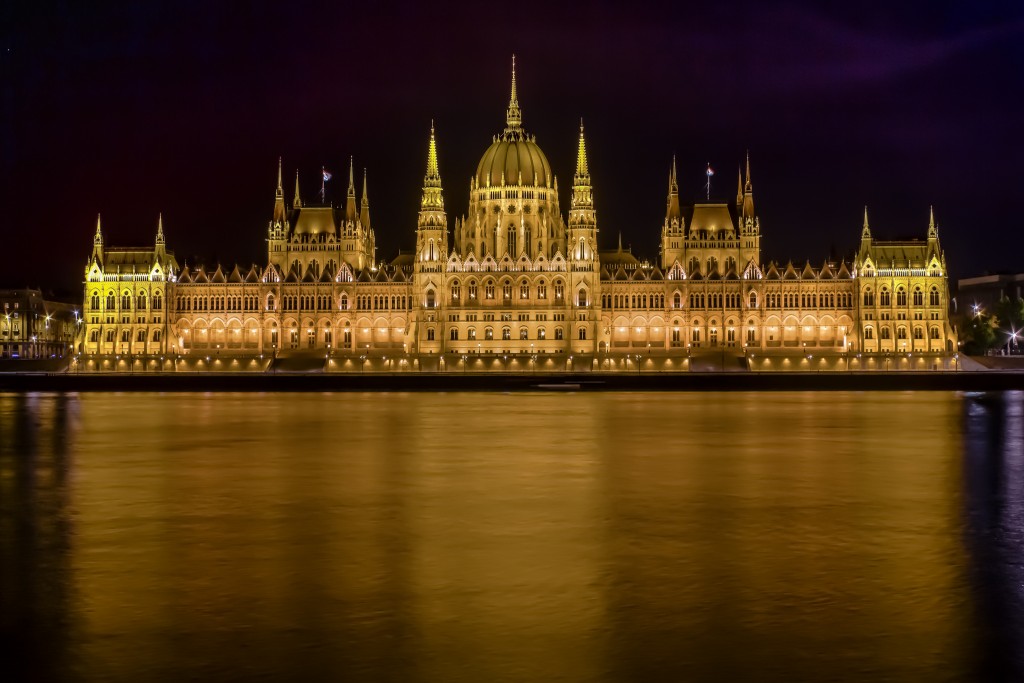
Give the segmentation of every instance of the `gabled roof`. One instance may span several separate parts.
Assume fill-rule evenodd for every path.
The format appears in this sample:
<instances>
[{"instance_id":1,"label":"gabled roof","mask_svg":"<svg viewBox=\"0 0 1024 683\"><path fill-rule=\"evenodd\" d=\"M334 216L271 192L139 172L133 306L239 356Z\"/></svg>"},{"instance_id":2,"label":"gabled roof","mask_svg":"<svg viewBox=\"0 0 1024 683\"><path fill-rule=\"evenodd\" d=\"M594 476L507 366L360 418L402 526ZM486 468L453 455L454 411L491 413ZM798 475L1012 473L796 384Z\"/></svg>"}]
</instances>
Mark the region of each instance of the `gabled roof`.
<instances>
[{"instance_id":1,"label":"gabled roof","mask_svg":"<svg viewBox=\"0 0 1024 683\"><path fill-rule=\"evenodd\" d=\"M765 274L765 279L772 280L777 280L781 279L781 275L777 267L776 263L773 261L769 263L768 271Z\"/></svg>"},{"instance_id":2,"label":"gabled roof","mask_svg":"<svg viewBox=\"0 0 1024 683\"><path fill-rule=\"evenodd\" d=\"M792 261L788 261L786 266L782 275L783 279L790 280L794 280L799 279L799 275L793 265Z\"/></svg>"},{"instance_id":3,"label":"gabled roof","mask_svg":"<svg viewBox=\"0 0 1024 683\"><path fill-rule=\"evenodd\" d=\"M801 279L816 279L816 275L809 262L807 261L800 275Z\"/></svg>"},{"instance_id":4,"label":"gabled roof","mask_svg":"<svg viewBox=\"0 0 1024 683\"><path fill-rule=\"evenodd\" d=\"M192 279L194 283L200 283L204 284L210 282L209 278L205 272L204 268L201 266L199 266L194 273Z\"/></svg>"},{"instance_id":5,"label":"gabled roof","mask_svg":"<svg viewBox=\"0 0 1024 683\"><path fill-rule=\"evenodd\" d=\"M841 263L836 277L842 278L849 279L853 277L844 259Z\"/></svg>"},{"instance_id":6,"label":"gabled roof","mask_svg":"<svg viewBox=\"0 0 1024 683\"><path fill-rule=\"evenodd\" d=\"M260 275L258 271L257 267L254 263L246 274L244 278L244 282L249 283L258 283L260 280Z\"/></svg>"},{"instance_id":7,"label":"gabled roof","mask_svg":"<svg viewBox=\"0 0 1024 683\"><path fill-rule=\"evenodd\" d=\"M239 283L243 282L243 278L240 272L237 263L231 272L228 276L227 281L233 283Z\"/></svg>"}]
</instances>

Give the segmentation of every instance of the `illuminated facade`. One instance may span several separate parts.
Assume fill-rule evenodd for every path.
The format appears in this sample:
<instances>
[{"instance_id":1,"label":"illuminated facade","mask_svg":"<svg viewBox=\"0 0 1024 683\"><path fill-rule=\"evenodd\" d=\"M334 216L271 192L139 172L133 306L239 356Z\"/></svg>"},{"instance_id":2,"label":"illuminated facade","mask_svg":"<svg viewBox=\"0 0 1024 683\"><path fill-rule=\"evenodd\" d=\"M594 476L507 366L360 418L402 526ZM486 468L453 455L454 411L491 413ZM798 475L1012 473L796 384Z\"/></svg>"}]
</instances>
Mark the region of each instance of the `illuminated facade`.
<instances>
[{"instance_id":1,"label":"illuminated facade","mask_svg":"<svg viewBox=\"0 0 1024 683\"><path fill-rule=\"evenodd\" d=\"M749 157L733 203L680 204L673 159L658 262L641 261L620 247L601 252L582 124L567 216L560 208L558 182L536 140L523 129L514 72L505 128L484 153L470 184L469 209L449 227L432 126L413 253L377 263L365 181L358 206L352 166L345 207L303 205L297 182L291 207L286 206L280 164L265 267L222 269L182 268L165 248L161 223L153 249L105 249L99 223L86 276L82 352L88 356L173 357L181 359L311 357L325 358L325 369L385 368L445 370L557 369L626 369L647 364L661 369L694 370L703 359L714 359L720 369L843 369L885 367L950 368L956 349L955 333L949 322L946 266L933 216L924 240L884 242L873 239L865 212L859 250L850 261L782 266L761 261L761 225L755 211Z\"/></svg>"}]
</instances>

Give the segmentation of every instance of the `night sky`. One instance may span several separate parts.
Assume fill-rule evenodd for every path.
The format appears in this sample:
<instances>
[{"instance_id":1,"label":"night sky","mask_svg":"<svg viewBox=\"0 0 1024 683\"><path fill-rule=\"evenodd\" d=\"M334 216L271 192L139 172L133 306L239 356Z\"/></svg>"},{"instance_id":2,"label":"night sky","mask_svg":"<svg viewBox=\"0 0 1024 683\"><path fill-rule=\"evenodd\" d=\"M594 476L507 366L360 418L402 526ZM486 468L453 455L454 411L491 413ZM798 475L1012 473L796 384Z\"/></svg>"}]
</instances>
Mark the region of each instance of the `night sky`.
<instances>
[{"instance_id":1,"label":"night sky","mask_svg":"<svg viewBox=\"0 0 1024 683\"><path fill-rule=\"evenodd\" d=\"M546 153L560 181L562 210L567 214L579 119L585 120L601 244L612 248L619 236L639 255L656 258L671 156L677 155L683 200L701 199L706 162L715 167L713 198L734 200L737 166L749 148L764 260L822 263L825 257L850 255L856 248L865 203L876 238L924 237L930 203L934 205L952 277L1024 269L1021 194L1024 189L1024 3L1008 2L852 2L835 5L706 2L665 5L573 3L562 8L524 3L480 3L457 7L440 3L383 3L368 0L355 4L142 2L116 7L111 3L5 3L3 8L0 131L3 254L0 284L79 292L98 212L109 245L150 245L162 211L169 248L190 264L265 263L265 229L272 211L278 156L284 157L286 199L291 203L295 169L301 174L303 200L316 200L321 165L334 172L327 199L344 201L349 156L368 170L371 213L382 260L412 248L430 123L434 118L449 218L465 213L469 182L481 154L504 126L511 56L515 52L524 125Z\"/></svg>"}]
</instances>

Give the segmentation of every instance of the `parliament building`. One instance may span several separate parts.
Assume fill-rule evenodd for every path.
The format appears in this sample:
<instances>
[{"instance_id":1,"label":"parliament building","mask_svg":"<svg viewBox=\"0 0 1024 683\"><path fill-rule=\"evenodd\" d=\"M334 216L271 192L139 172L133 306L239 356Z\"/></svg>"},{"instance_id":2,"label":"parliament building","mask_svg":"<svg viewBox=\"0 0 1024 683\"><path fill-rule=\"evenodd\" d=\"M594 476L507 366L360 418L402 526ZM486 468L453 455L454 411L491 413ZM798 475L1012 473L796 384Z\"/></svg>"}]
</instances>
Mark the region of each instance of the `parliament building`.
<instances>
[{"instance_id":1,"label":"parliament building","mask_svg":"<svg viewBox=\"0 0 1024 683\"><path fill-rule=\"evenodd\" d=\"M161 219L152 249L107 247L98 218L92 255L85 270L83 323L78 345L79 370L265 370L290 359L306 359L326 371L612 371L953 369L958 344L949 320L946 264L933 214L919 241L878 241L872 236L866 209L858 247L848 259L803 265L764 263L748 156L734 202L682 204L672 161L658 260L648 262L619 247L602 251L582 124L567 214L561 208L558 181L536 139L523 129L514 69L505 126L482 155L471 183L468 209L451 223L446 212L434 130L431 126L414 251L387 262L377 262L365 182L358 203L352 167L344 208L303 203L297 182L291 204L286 203L280 161L273 210L267 228L268 259L262 267L183 267L167 249Z\"/></svg>"}]
</instances>

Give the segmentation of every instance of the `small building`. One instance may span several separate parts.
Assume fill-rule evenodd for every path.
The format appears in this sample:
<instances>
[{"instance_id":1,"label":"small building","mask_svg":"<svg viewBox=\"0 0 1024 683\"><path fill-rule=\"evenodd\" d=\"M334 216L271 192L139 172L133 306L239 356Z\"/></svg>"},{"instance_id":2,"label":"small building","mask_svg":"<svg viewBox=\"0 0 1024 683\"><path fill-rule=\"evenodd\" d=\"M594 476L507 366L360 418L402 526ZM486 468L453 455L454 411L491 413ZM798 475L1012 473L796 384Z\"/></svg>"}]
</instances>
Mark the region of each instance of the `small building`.
<instances>
[{"instance_id":1,"label":"small building","mask_svg":"<svg viewBox=\"0 0 1024 683\"><path fill-rule=\"evenodd\" d=\"M62 358L71 353L80 322L79 307L69 303L45 300L41 289L0 289L0 359L33 359Z\"/></svg>"},{"instance_id":2,"label":"small building","mask_svg":"<svg viewBox=\"0 0 1024 683\"><path fill-rule=\"evenodd\" d=\"M959 313L968 314L993 311L997 303L1003 298L1020 299L1024 293L1024 273L1016 274L1002 274L986 275L962 279L958 281L958 295L956 299L959 305Z\"/></svg>"}]
</instances>

